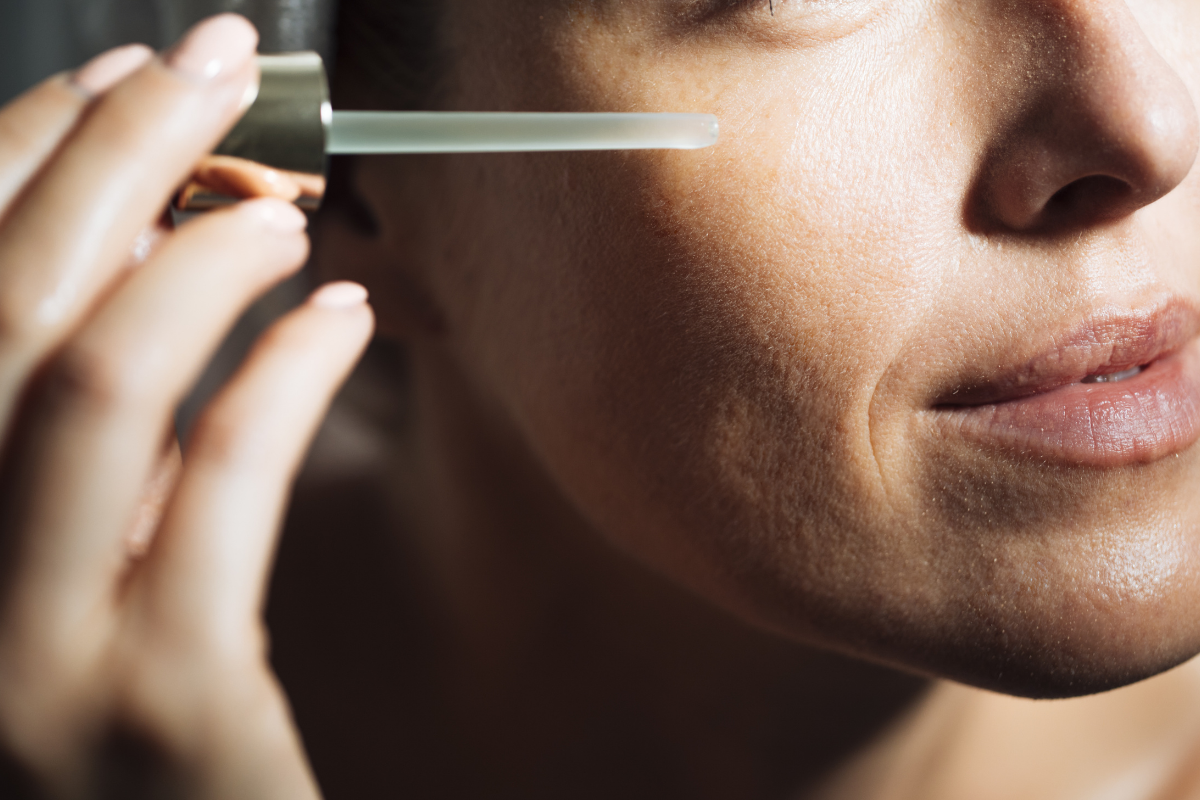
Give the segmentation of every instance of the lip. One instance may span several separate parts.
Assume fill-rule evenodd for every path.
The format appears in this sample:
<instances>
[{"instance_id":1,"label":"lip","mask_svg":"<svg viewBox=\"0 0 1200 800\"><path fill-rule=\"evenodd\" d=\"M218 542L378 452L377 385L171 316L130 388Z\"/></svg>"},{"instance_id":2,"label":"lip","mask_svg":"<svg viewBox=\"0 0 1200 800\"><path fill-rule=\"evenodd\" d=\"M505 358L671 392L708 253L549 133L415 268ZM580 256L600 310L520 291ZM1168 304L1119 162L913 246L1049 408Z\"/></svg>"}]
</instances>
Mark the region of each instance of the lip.
<instances>
[{"instance_id":1,"label":"lip","mask_svg":"<svg viewBox=\"0 0 1200 800\"><path fill-rule=\"evenodd\" d=\"M932 411L969 441L1050 462L1105 468L1151 462L1186 449L1200 438L1200 311L1192 304L1174 298L1147 309L1101 309L1062 335L1047 337L1055 344L1031 358L1000 365L988 374L969 375L935 400ZM1135 375L1113 382L1084 382L1099 376L1109 376L1141 368Z\"/></svg>"}]
</instances>

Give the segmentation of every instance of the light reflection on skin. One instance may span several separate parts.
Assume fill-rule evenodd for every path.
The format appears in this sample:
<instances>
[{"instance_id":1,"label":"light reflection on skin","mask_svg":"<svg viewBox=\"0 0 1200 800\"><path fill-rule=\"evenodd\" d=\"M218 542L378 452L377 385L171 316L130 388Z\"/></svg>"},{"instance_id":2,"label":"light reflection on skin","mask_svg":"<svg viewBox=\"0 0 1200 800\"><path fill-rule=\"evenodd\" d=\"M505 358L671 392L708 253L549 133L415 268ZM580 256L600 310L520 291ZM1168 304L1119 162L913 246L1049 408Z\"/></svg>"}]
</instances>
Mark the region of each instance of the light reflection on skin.
<instances>
[{"instance_id":1,"label":"light reflection on skin","mask_svg":"<svg viewBox=\"0 0 1200 800\"><path fill-rule=\"evenodd\" d=\"M1048 464L955 437L930 420L930 402L973 370L988 369L1013 352L1037 354L1097 308L1142 305L1163 294L1200 301L1196 152L1200 8L1188 0L838 3L728 4L700 19L686 2L519 3L513 0L457 6L448 33L462 58L449 82L449 106L467 109L707 111L722 119L722 144L703 152L376 161L358 182L400 258L342 268L371 284L385 331L405 332L406 286L445 321L446 335L411 335L418 375L437 396L439 369L459 374L498 436L526 442L553 485L616 545L745 618L804 640L993 688L1039 696L1093 691L1152 674L1200 651L1198 543L1200 458L1196 446L1152 463L1108 469ZM1133 188L1124 195L1089 177L1112 173ZM1077 180L1084 189L1078 202L1050 201Z\"/></svg>"}]
</instances>

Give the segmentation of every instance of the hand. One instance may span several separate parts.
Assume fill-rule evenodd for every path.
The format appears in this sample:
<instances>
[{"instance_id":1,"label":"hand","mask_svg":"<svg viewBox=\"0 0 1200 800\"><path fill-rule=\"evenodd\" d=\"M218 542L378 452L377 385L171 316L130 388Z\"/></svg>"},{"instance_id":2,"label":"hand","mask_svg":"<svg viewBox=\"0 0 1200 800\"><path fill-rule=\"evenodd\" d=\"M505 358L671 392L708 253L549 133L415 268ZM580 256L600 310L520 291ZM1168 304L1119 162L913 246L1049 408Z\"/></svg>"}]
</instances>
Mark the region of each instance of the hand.
<instances>
[{"instance_id":1,"label":"hand","mask_svg":"<svg viewBox=\"0 0 1200 800\"><path fill-rule=\"evenodd\" d=\"M361 286L329 285L267 332L237 374L200 416L182 459L172 432L173 410L240 311L268 287L299 268L309 251L303 214L280 199L259 198L203 216L173 232L156 224L174 191L233 124L256 76L254 29L241 18L226 14L203 23L161 59L140 46L109 52L74 75L52 78L0 112L0 531L0 749L27 774L36 793L57 797L317 798L318 794L283 695L268 665L260 611L275 538L294 473L326 406L368 341L374 323Z\"/></svg>"}]
</instances>

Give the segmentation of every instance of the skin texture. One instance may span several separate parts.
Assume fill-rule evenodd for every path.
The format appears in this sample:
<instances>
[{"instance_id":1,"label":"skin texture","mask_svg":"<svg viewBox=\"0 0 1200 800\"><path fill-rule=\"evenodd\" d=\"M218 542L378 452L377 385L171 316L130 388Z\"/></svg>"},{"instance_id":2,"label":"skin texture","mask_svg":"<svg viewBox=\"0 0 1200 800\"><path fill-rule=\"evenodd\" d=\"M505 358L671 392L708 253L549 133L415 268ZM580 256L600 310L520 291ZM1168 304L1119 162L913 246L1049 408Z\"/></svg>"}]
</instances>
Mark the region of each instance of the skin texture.
<instances>
[{"instance_id":1,"label":"skin texture","mask_svg":"<svg viewBox=\"0 0 1200 800\"><path fill-rule=\"evenodd\" d=\"M1003 364L1029 364L1099 313L1145 317L1165 301L1196 303L1197 8L1182 0L1010 0L748 3L476 0L455 5L444 30L453 62L440 96L450 109L713 111L723 120L723 144L703 152L377 159L352 184L376 228L325 221L323 268L371 286L385 333L404 340L411 360L410 418L391 455L390 513L420 559L451 642L395 637L382 608L332 623L366 656L347 682L318 687L337 699L390 650L430 668L407 690L424 702L385 707L434 760L435 787L486 778L463 795L549 797L781 796L820 778L898 705L882 696L837 749L815 747L869 688L873 674L803 648L814 646L1019 695L1064 697L1117 686L1160 672L1197 652L1196 447L1085 464L973 434L945 404L957 389L978 391ZM227 16L170 55L46 83L0 116L0 414L5 422L0 615L0 763L53 796L315 797L319 794L267 653L259 612L277 524L310 433L371 332L372 314L352 284L319 293L272 329L202 417L181 459L169 433L173 408L241 307L304 260L303 221L276 198L243 203L171 232L154 224L171 196L230 125L251 81L252 33ZM1140 768L1127 797L1185 796L1195 785L1197 674L1189 667L1098 698L1040 705L943 683L873 747L818 789L830 797L1070 797ZM301 640L322 622L313 613L292 630ZM356 736L355 719L325 735Z\"/></svg>"},{"instance_id":2,"label":"skin texture","mask_svg":"<svg viewBox=\"0 0 1200 800\"><path fill-rule=\"evenodd\" d=\"M1195 235L1199 10L1177 0L1005 2L781 3L772 17L765 3L611 2L557 4L459 4L446 23L450 51L459 56L442 93L446 107L467 109L709 111L722 121L722 143L702 152L374 160L356 182L383 231L344 272L371 285L386 329L411 343L416 383L438 403L465 393L475 423L514 458L527 455L541 482L566 500L592 529L645 564L754 624L813 645L1005 692L1036 697L1076 696L1136 681L1184 661L1200 650L1197 449L1187 446L1116 467L1062 462L974 440L937 404L1005 359L1032 359L1094 312L1138 313L1165 299L1200 301L1199 242Z\"/></svg>"}]
</instances>

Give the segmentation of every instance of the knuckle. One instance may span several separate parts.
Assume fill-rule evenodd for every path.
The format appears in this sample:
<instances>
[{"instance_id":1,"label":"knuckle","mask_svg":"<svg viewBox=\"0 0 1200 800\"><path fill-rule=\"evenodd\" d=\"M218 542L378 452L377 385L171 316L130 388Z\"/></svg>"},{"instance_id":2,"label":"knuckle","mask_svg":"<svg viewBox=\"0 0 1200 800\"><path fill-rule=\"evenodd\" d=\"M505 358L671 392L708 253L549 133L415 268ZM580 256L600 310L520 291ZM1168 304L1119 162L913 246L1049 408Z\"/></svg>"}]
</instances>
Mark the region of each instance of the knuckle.
<instances>
[{"instance_id":1,"label":"knuckle","mask_svg":"<svg viewBox=\"0 0 1200 800\"><path fill-rule=\"evenodd\" d=\"M115 89L104 97L89 122L88 133L95 145L126 160L126 169L160 180L168 177L162 168L179 166L180 148L195 147L205 134L219 123L220 116L212 113L212 100L203 89L177 80L168 72L157 69ZM202 154L198 153L189 160L194 160Z\"/></svg>"},{"instance_id":2,"label":"knuckle","mask_svg":"<svg viewBox=\"0 0 1200 800\"><path fill-rule=\"evenodd\" d=\"M252 673L269 667L269 646L264 626L257 619L244 619L231 624L228 620L213 620L205 632L203 639L206 653L215 671L233 674Z\"/></svg>"},{"instance_id":3,"label":"knuckle","mask_svg":"<svg viewBox=\"0 0 1200 800\"><path fill-rule=\"evenodd\" d=\"M146 119L145 112L126 102L113 102L101 124L97 125L96 134L98 141L109 151L126 155L143 152L147 141L155 132L151 120Z\"/></svg>"},{"instance_id":4,"label":"knuckle","mask_svg":"<svg viewBox=\"0 0 1200 800\"><path fill-rule=\"evenodd\" d=\"M278 425L279 409L264 405L248 408L246 403L233 402L228 404L220 404L206 412L196 423L188 448L189 458L193 463L204 463L224 471L249 476L261 477L274 474L287 459L293 448L289 441L290 432Z\"/></svg>"},{"instance_id":5,"label":"knuckle","mask_svg":"<svg viewBox=\"0 0 1200 800\"><path fill-rule=\"evenodd\" d=\"M252 677L268 673L270 668L266 650L261 638L249 625L239 626L236 638L211 622L193 621L187 627L183 642L177 630L161 637L161 641L137 641L137 653L128 653L115 674L114 692L122 704L144 720L167 717L179 718L195 712L197 705L215 707L230 688L252 682Z\"/></svg>"},{"instance_id":6,"label":"knuckle","mask_svg":"<svg viewBox=\"0 0 1200 800\"><path fill-rule=\"evenodd\" d=\"M7 652L0 667L5 679L0 683L0 749L29 763L36 763L57 749L56 742L63 742L95 704L94 675L80 674L78 652L73 655L28 642L16 657Z\"/></svg>"},{"instance_id":7,"label":"knuckle","mask_svg":"<svg viewBox=\"0 0 1200 800\"><path fill-rule=\"evenodd\" d=\"M270 327L260 336L257 347L258 352L270 353L272 359L282 362L288 362L300 359L306 359L310 354L312 339L316 337L301 325L295 324L295 319L284 319L281 323Z\"/></svg>"},{"instance_id":8,"label":"knuckle","mask_svg":"<svg viewBox=\"0 0 1200 800\"><path fill-rule=\"evenodd\" d=\"M64 75L59 75L48 79L14 100L0 111L0 156L6 161L28 156L45 157L58 143L58 138L76 120L78 112L85 102L80 92L70 89Z\"/></svg>"},{"instance_id":9,"label":"knuckle","mask_svg":"<svg viewBox=\"0 0 1200 800\"><path fill-rule=\"evenodd\" d=\"M137 403L143 393L137 370L118 356L83 344L73 344L66 346L47 368L42 384L42 398L55 406L85 407L103 412L109 412Z\"/></svg>"},{"instance_id":10,"label":"knuckle","mask_svg":"<svg viewBox=\"0 0 1200 800\"><path fill-rule=\"evenodd\" d=\"M0 116L0 155L7 160L36 149L39 143L28 129L9 115Z\"/></svg>"},{"instance_id":11,"label":"knuckle","mask_svg":"<svg viewBox=\"0 0 1200 800\"><path fill-rule=\"evenodd\" d=\"M224 467L228 467L251 460L254 448L250 441L250 433L234 411L226 405L219 404L206 410L194 425L188 450L190 459L201 462Z\"/></svg>"},{"instance_id":12,"label":"knuckle","mask_svg":"<svg viewBox=\"0 0 1200 800\"><path fill-rule=\"evenodd\" d=\"M12 292L1 292L0 297L0 344L7 350L21 349L35 338L37 326L29 305L17 299Z\"/></svg>"},{"instance_id":13,"label":"knuckle","mask_svg":"<svg viewBox=\"0 0 1200 800\"><path fill-rule=\"evenodd\" d=\"M161 87L153 87L140 83L135 89L108 93L101 101L92 121L92 130L106 146L118 149L135 147L141 144L152 126L162 118L151 110L170 113L173 93L178 96L179 92L162 91ZM161 105L148 107L147 102L156 102Z\"/></svg>"}]
</instances>

